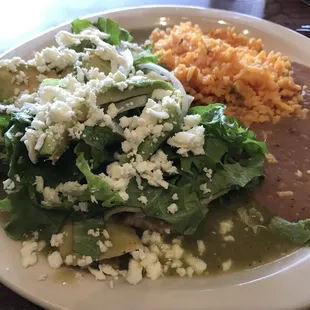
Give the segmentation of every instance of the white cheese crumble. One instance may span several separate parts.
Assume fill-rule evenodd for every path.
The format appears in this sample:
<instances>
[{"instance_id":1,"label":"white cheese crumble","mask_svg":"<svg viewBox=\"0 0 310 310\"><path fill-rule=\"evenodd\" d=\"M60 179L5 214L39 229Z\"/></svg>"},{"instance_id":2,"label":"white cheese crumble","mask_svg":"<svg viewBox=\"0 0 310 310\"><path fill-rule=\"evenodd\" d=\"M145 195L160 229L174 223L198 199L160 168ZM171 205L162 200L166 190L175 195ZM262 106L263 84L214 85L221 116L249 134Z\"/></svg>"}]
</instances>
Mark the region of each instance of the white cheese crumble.
<instances>
[{"instance_id":1,"label":"white cheese crumble","mask_svg":"<svg viewBox=\"0 0 310 310\"><path fill-rule=\"evenodd\" d=\"M203 261L197 258L192 256L189 256L185 259L189 266L191 266L198 275L203 273L207 268L207 264Z\"/></svg>"},{"instance_id":2,"label":"white cheese crumble","mask_svg":"<svg viewBox=\"0 0 310 310\"><path fill-rule=\"evenodd\" d=\"M193 276L194 272L194 268L190 266L186 268L186 270L187 276L191 278Z\"/></svg>"},{"instance_id":3,"label":"white cheese crumble","mask_svg":"<svg viewBox=\"0 0 310 310\"><path fill-rule=\"evenodd\" d=\"M178 210L178 206L174 203L170 204L167 208L168 212L173 213L171 214L175 214Z\"/></svg>"},{"instance_id":4,"label":"white cheese crumble","mask_svg":"<svg viewBox=\"0 0 310 310\"><path fill-rule=\"evenodd\" d=\"M99 229L93 230L95 229L89 229L87 233L87 234L92 236L95 237L99 237L100 236L100 232Z\"/></svg>"},{"instance_id":5,"label":"white cheese crumble","mask_svg":"<svg viewBox=\"0 0 310 310\"><path fill-rule=\"evenodd\" d=\"M165 227L164 232L169 235L171 233L171 229L170 228L166 228Z\"/></svg>"},{"instance_id":6,"label":"white cheese crumble","mask_svg":"<svg viewBox=\"0 0 310 310\"><path fill-rule=\"evenodd\" d=\"M178 196L178 194L176 193L174 193L171 198L173 199L171 200L175 200L175 201L179 199Z\"/></svg>"},{"instance_id":7,"label":"white cheese crumble","mask_svg":"<svg viewBox=\"0 0 310 310\"><path fill-rule=\"evenodd\" d=\"M42 203L43 204L56 204L61 202L60 200L59 193L58 191L50 187L45 187L43 191L44 202L43 200Z\"/></svg>"},{"instance_id":8,"label":"white cheese crumble","mask_svg":"<svg viewBox=\"0 0 310 310\"><path fill-rule=\"evenodd\" d=\"M100 46L102 42L102 40L106 39L110 36L109 35L105 33L94 27L90 27L86 29L85 29L78 34L76 34L66 31L61 31L56 34L55 38L58 45L61 46L68 47L66 46L76 45L80 44L82 40L88 40L92 43L98 46Z\"/></svg>"},{"instance_id":9,"label":"white cheese crumble","mask_svg":"<svg viewBox=\"0 0 310 310\"><path fill-rule=\"evenodd\" d=\"M105 240L104 243L104 245L108 248L112 247L113 245L113 243L109 240Z\"/></svg>"},{"instance_id":10,"label":"white cheese crumble","mask_svg":"<svg viewBox=\"0 0 310 310\"><path fill-rule=\"evenodd\" d=\"M141 196L136 199L145 205L149 202L148 201L147 197L142 195L143 196Z\"/></svg>"},{"instance_id":11,"label":"white cheese crumble","mask_svg":"<svg viewBox=\"0 0 310 310\"><path fill-rule=\"evenodd\" d=\"M127 282L133 285L135 285L142 281L142 273L143 269L140 263L137 261L133 259L132 258L129 262L128 269L127 277L126 278Z\"/></svg>"},{"instance_id":12,"label":"white cheese crumble","mask_svg":"<svg viewBox=\"0 0 310 310\"><path fill-rule=\"evenodd\" d=\"M234 242L235 240L235 238L231 235L225 235L224 237L223 235L223 240L227 242Z\"/></svg>"},{"instance_id":13,"label":"white cheese crumble","mask_svg":"<svg viewBox=\"0 0 310 310\"><path fill-rule=\"evenodd\" d=\"M119 111L116 107L114 103L113 103L109 105L107 111L107 113L112 119L116 117Z\"/></svg>"},{"instance_id":14,"label":"white cheese crumble","mask_svg":"<svg viewBox=\"0 0 310 310\"><path fill-rule=\"evenodd\" d=\"M25 241L22 243L22 247L20 251L21 255L22 266L25 268L35 265L37 263L38 259L37 250L38 252L38 242L31 240L27 240L29 241Z\"/></svg>"},{"instance_id":15,"label":"white cheese crumble","mask_svg":"<svg viewBox=\"0 0 310 310\"><path fill-rule=\"evenodd\" d=\"M97 243L98 247L99 245L100 252L104 253L105 252L109 249L108 248L101 240L98 240Z\"/></svg>"},{"instance_id":16,"label":"white cheese crumble","mask_svg":"<svg viewBox=\"0 0 310 310\"><path fill-rule=\"evenodd\" d=\"M184 277L186 274L186 269L184 268L177 268L176 271L179 276Z\"/></svg>"},{"instance_id":17,"label":"white cheese crumble","mask_svg":"<svg viewBox=\"0 0 310 310\"><path fill-rule=\"evenodd\" d=\"M104 281L106 278L105 274L100 270L89 267L88 268L89 272L93 275L94 275L97 281Z\"/></svg>"},{"instance_id":18,"label":"white cheese crumble","mask_svg":"<svg viewBox=\"0 0 310 310\"><path fill-rule=\"evenodd\" d=\"M61 202L59 195L60 194L61 194L69 199L67 200L74 202L78 196L79 196L83 195L86 190L87 190L88 186L87 184L79 184L78 182L74 181L75 182L71 181L65 183L61 183L54 189L55 188L45 187L43 190L43 195L44 199L41 204L46 204L46 205L50 204L59 203ZM80 206L80 202L75 208L75 209L80 210L84 209L86 213L88 211L87 207L84 201Z\"/></svg>"},{"instance_id":19,"label":"white cheese crumble","mask_svg":"<svg viewBox=\"0 0 310 310\"><path fill-rule=\"evenodd\" d=\"M177 168L173 165L172 161L168 161L168 158L166 154L159 149L148 161L143 161L142 156L138 155L136 156L135 161L121 165L117 162L110 164L107 168L107 176L102 172L99 176L107 182L113 190L118 191L123 199L127 200L129 196L126 192L126 189L132 177L136 177L136 179L142 178L147 180L150 185L158 187L161 186L167 189L169 185L163 178L163 172L171 174L177 173Z\"/></svg>"},{"instance_id":20,"label":"white cheese crumble","mask_svg":"<svg viewBox=\"0 0 310 310\"><path fill-rule=\"evenodd\" d=\"M202 184L199 186L199 188L203 193L204 194L210 193L211 191L212 190L208 188L208 184L206 183Z\"/></svg>"},{"instance_id":21,"label":"white cheese crumble","mask_svg":"<svg viewBox=\"0 0 310 310\"><path fill-rule=\"evenodd\" d=\"M54 252L49 255L48 255L47 259L50 267L53 269L57 269L61 267L63 263L63 260L59 252L58 251L54 251Z\"/></svg>"},{"instance_id":22,"label":"white cheese crumble","mask_svg":"<svg viewBox=\"0 0 310 310\"><path fill-rule=\"evenodd\" d=\"M206 248L205 244L203 240L197 240L197 242L198 252L200 256L204 254L206 250Z\"/></svg>"},{"instance_id":23,"label":"white cheese crumble","mask_svg":"<svg viewBox=\"0 0 310 310\"><path fill-rule=\"evenodd\" d=\"M204 169L203 167L203 170L205 173L207 177L207 178L211 180L212 179L212 175L213 173L212 169L208 169L206 166Z\"/></svg>"},{"instance_id":24,"label":"white cheese crumble","mask_svg":"<svg viewBox=\"0 0 310 310\"><path fill-rule=\"evenodd\" d=\"M64 237L65 233L60 233L58 234L53 234L50 240L50 243L52 247L59 247L62 243L63 245L64 239Z\"/></svg>"},{"instance_id":25,"label":"white cheese crumble","mask_svg":"<svg viewBox=\"0 0 310 310\"><path fill-rule=\"evenodd\" d=\"M15 75L12 79L11 84L16 83L14 84L21 85L23 82L26 85L28 85L28 78L24 71L19 71L18 74Z\"/></svg>"},{"instance_id":26,"label":"white cheese crumble","mask_svg":"<svg viewBox=\"0 0 310 310\"><path fill-rule=\"evenodd\" d=\"M43 193L44 187L44 180L42 176L35 176L36 191L40 193Z\"/></svg>"},{"instance_id":27,"label":"white cheese crumble","mask_svg":"<svg viewBox=\"0 0 310 310\"><path fill-rule=\"evenodd\" d=\"M68 255L67 257L66 255L65 261L64 261L66 265L70 266L74 264L75 256L73 255Z\"/></svg>"},{"instance_id":28,"label":"white cheese crumble","mask_svg":"<svg viewBox=\"0 0 310 310\"><path fill-rule=\"evenodd\" d=\"M184 117L184 121L183 130L188 130L193 128L194 127L198 126L201 121L201 116L197 114L193 115L188 115Z\"/></svg>"},{"instance_id":29,"label":"white cheese crumble","mask_svg":"<svg viewBox=\"0 0 310 310\"><path fill-rule=\"evenodd\" d=\"M110 236L107 230L105 228L102 232L102 236L103 235L105 239L110 239Z\"/></svg>"},{"instance_id":30,"label":"white cheese crumble","mask_svg":"<svg viewBox=\"0 0 310 310\"><path fill-rule=\"evenodd\" d=\"M222 221L219 226L219 231L221 235L224 235L232 231L234 225L233 224L232 220L229 219L229 220Z\"/></svg>"},{"instance_id":31,"label":"white cheese crumble","mask_svg":"<svg viewBox=\"0 0 310 310\"><path fill-rule=\"evenodd\" d=\"M63 48L62 49L55 47L47 47L40 52L36 52L33 59L28 62L28 64L35 66L40 73L43 73L52 69L56 69L60 71L64 69L69 66L73 66L77 62L78 58L78 53L71 49Z\"/></svg>"},{"instance_id":32,"label":"white cheese crumble","mask_svg":"<svg viewBox=\"0 0 310 310\"><path fill-rule=\"evenodd\" d=\"M92 256L83 256L83 257L77 260L77 265L81 267L87 266L91 264L93 261L91 257Z\"/></svg>"},{"instance_id":33,"label":"white cheese crumble","mask_svg":"<svg viewBox=\"0 0 310 310\"><path fill-rule=\"evenodd\" d=\"M177 153L183 155L181 156L187 157L189 152L191 152L195 155L201 155L205 153L204 148L204 134L205 130L203 126L196 126L188 130L182 131L177 133L172 137L170 137L167 141L168 144L174 147L178 148Z\"/></svg>"},{"instance_id":34,"label":"white cheese crumble","mask_svg":"<svg viewBox=\"0 0 310 310\"><path fill-rule=\"evenodd\" d=\"M0 60L0 67L6 67L8 71L13 72L13 73L18 71L17 70L18 66L26 63L19 57L13 57L12 59L8 59Z\"/></svg>"},{"instance_id":35,"label":"white cheese crumble","mask_svg":"<svg viewBox=\"0 0 310 310\"><path fill-rule=\"evenodd\" d=\"M99 266L100 272L101 270L104 274L109 275L113 277L115 277L119 275L119 274L118 270L114 269L111 265L107 264L100 264Z\"/></svg>"},{"instance_id":36,"label":"white cheese crumble","mask_svg":"<svg viewBox=\"0 0 310 310\"><path fill-rule=\"evenodd\" d=\"M12 180L8 178L8 180L7 178L4 182L3 180L3 189L8 192L12 191L15 187L15 182Z\"/></svg>"},{"instance_id":37,"label":"white cheese crumble","mask_svg":"<svg viewBox=\"0 0 310 310\"><path fill-rule=\"evenodd\" d=\"M124 134L125 140L122 144L122 149L124 153L128 153L129 156L136 154L139 146L144 140L148 136L156 139L163 135L165 131L169 131L173 128L172 124L160 124L164 121L170 118L170 114L171 109L172 109L179 113L180 108L174 97L166 97L163 98L161 103L157 102L149 98L140 116L126 117L122 117L120 120L120 124L124 129Z\"/></svg>"},{"instance_id":38,"label":"white cheese crumble","mask_svg":"<svg viewBox=\"0 0 310 310\"><path fill-rule=\"evenodd\" d=\"M230 259L222 263L222 268L223 272L225 272L229 270L231 268L232 264L232 260Z\"/></svg>"}]
</instances>

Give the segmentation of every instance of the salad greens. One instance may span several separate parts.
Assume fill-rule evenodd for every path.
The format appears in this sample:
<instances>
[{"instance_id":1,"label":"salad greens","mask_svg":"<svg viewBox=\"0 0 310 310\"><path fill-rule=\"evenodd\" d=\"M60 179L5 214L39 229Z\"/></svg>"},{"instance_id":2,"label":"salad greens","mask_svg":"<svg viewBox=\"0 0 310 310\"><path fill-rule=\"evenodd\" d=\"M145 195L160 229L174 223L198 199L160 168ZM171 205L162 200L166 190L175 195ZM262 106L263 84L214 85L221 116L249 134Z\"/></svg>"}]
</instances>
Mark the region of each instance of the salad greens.
<instances>
[{"instance_id":1,"label":"salad greens","mask_svg":"<svg viewBox=\"0 0 310 310\"><path fill-rule=\"evenodd\" d=\"M0 127L3 138L0 143L0 157L2 169L7 176L3 186L8 196L0 202L0 210L11 213L11 217L4 227L7 234L15 240L22 240L37 230L42 238L49 242L52 235L60 232L69 220L72 237L72 251L81 256L88 256L97 261L102 255L98 246L99 237L89 237L89 230L101 230L114 219L112 215L123 216L130 212L138 212L148 217L166 221L175 232L185 235L194 234L213 202L231 192L244 188L252 188L262 179L267 148L264 141L258 141L254 132L245 128L234 118L225 114L225 105L219 103L189 108L192 98L186 95L184 88L172 74L157 64L159 57L153 55L150 48L131 43L133 39L129 32L112 20L100 17L96 22L78 19L72 22L72 33L63 32L56 40L60 46L59 53L66 51L77 59L63 68L63 62L51 68L51 62L46 61L47 68L61 73L59 78L45 78L30 97L8 98L10 104L1 104ZM300 244L310 240L308 220L291 224L275 217L270 224L271 229L278 230Z\"/></svg>"},{"instance_id":2,"label":"salad greens","mask_svg":"<svg viewBox=\"0 0 310 310\"><path fill-rule=\"evenodd\" d=\"M302 220L301 220L297 222L289 222L279 217L274 217L271 221L269 225L269 228L276 233L282 234L292 241L294 243L298 245L303 245L309 242L310 240L310 219Z\"/></svg>"}]
</instances>

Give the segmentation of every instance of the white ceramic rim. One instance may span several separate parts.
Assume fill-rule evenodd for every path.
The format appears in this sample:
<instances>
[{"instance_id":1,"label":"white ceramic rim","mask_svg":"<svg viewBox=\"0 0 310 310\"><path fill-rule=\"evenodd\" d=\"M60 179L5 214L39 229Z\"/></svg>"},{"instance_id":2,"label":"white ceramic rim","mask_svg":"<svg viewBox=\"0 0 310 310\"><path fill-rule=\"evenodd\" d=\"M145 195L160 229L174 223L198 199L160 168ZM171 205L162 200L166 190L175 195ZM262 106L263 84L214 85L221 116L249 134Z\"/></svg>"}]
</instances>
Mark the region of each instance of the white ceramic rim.
<instances>
[{"instance_id":1,"label":"white ceramic rim","mask_svg":"<svg viewBox=\"0 0 310 310\"><path fill-rule=\"evenodd\" d=\"M292 309L310 304L310 295L307 289L310 276L310 250L306 248L276 262L245 272L218 277L226 280L231 285L227 286L218 283L217 279L210 279L215 288L205 288L201 285L199 290L195 284L195 290L190 289L190 295L188 291L187 282L185 288L169 291L164 291L170 286L171 280L167 280L168 285L162 285L161 280L152 289L151 295L147 288L154 285L145 280L145 287L136 290L128 289L133 299L141 297L141 293L148 293L146 300L147 304L137 305L130 300L126 302L127 309L134 307L136 309L206 309L260 309L264 308L273 309ZM222 19L233 19L244 22L245 24L258 23L268 29L271 35L280 34L288 42L293 40L296 46L310 49L310 40L291 30L276 24L243 14L213 9L206 9L202 7L162 5L160 6L130 7L93 14L82 17L93 19L100 16L115 18L120 14L128 14L133 10L151 10L156 11L165 10L165 15L169 16L173 13L181 12L185 10L188 15L193 14L197 17L205 15L217 16ZM0 269L0 279L4 284L24 297L48 309L69 309L69 308L53 301L36 296L34 292L14 282ZM44 36L67 26L71 21L45 31L31 39L1 54L0 58L8 57L24 45L33 43L44 38ZM122 292L127 291L127 287L104 297L116 309L125 309L115 304L115 300ZM298 296L290 291L298 287ZM305 58L300 61L309 65L309 60ZM81 301L82 306L76 305L75 309L83 309L83 302ZM202 280L196 280L198 286L203 284ZM264 272L264 268L269 268L268 273ZM181 283L180 280L172 280L176 283ZM257 296L259 290L263 295ZM159 303L164 299L165 305ZM84 302L84 309L88 304ZM201 12L197 15L197 9ZM154 306L158 301L158 307ZM235 280L242 278L246 280Z\"/></svg>"}]
</instances>

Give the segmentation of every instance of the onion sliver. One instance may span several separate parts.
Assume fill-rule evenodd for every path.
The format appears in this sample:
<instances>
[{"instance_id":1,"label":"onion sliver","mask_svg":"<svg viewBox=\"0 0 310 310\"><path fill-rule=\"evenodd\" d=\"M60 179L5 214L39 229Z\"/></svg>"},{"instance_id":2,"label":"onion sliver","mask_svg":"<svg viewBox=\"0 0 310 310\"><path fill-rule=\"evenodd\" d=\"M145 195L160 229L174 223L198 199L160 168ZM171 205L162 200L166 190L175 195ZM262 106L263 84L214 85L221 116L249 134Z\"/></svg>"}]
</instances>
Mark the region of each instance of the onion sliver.
<instances>
[{"instance_id":1,"label":"onion sliver","mask_svg":"<svg viewBox=\"0 0 310 310\"><path fill-rule=\"evenodd\" d=\"M180 91L182 98L182 107L181 105L182 114L184 117L187 113L189 108L192 101L186 93L182 84L181 83L172 73L158 65L151 63L145 63L147 64L142 64L138 66L141 69L148 69L156 72L164 76L170 80L174 87Z\"/></svg>"}]
</instances>

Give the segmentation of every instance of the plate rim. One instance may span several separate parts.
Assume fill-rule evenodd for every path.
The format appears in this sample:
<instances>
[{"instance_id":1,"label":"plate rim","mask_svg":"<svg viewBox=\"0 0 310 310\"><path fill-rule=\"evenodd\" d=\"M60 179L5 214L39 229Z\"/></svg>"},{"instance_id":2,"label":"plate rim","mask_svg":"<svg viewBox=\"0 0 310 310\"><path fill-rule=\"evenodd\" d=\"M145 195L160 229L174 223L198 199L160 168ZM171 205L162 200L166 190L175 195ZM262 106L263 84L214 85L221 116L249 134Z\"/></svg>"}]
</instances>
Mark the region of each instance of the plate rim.
<instances>
[{"instance_id":1,"label":"plate rim","mask_svg":"<svg viewBox=\"0 0 310 310\"><path fill-rule=\"evenodd\" d=\"M194 10L199 9L203 11L208 11L221 14L228 15L233 15L242 17L248 20L255 20L265 24L270 25L288 33L306 41L310 42L310 39L295 31L291 29L271 21L265 19L250 15L233 11L223 10L224 9L207 8L202 6L182 5L169 5L171 4L164 5L154 5L132 6L126 6L126 7L107 10L94 13L87 14L77 18L83 19L87 19L106 15L110 14L114 14L119 12L130 11L140 9L163 9L161 8L179 9L186 8L190 10ZM28 39L24 40L21 42L6 50L0 54L0 60L10 53L31 41L35 40L45 35L50 32L62 27L68 26L74 19L67 20L53 27L50 27L40 32L36 35L32 36Z\"/></svg>"},{"instance_id":2,"label":"plate rim","mask_svg":"<svg viewBox=\"0 0 310 310\"><path fill-rule=\"evenodd\" d=\"M309 44L310 42L307 38L291 29L285 27L281 25L259 18L253 16L231 11L207 8L200 6L174 5L147 5L145 6L131 6L98 12L78 17L82 19L94 18L111 14L116 14L122 12L129 12L133 10L143 10L156 9L158 10L167 8L172 9L184 9L195 10L199 9L203 12L209 12L216 14L224 15L231 18L233 16L244 18L246 23L252 20L265 24L266 26L271 25L280 31L284 31L284 35L287 33ZM68 308L63 307L57 303L52 303L27 291L24 287L18 286L4 277L0 271L0 281L7 287L21 296L34 303L48 309L67 310ZM51 32L63 27L69 26L72 21L71 19L56 26L48 28L47 30L42 31L36 35L9 49L0 54L0 59L31 41L35 41ZM167 11L167 15L172 14ZM310 297L309 302L310 304Z\"/></svg>"}]
</instances>

